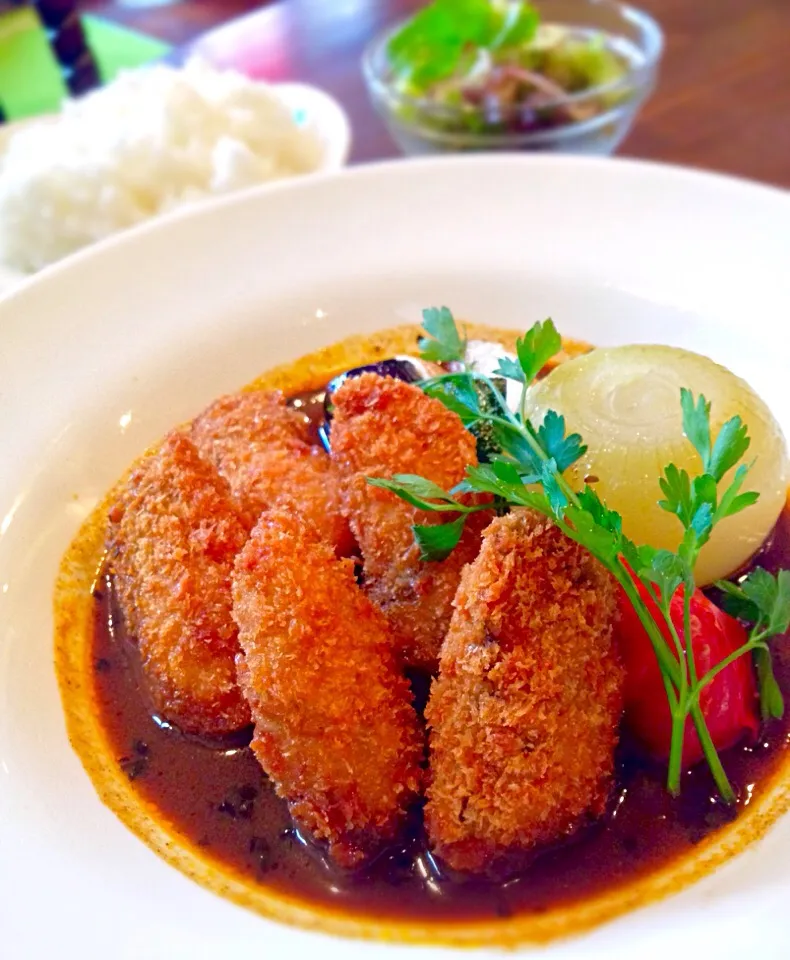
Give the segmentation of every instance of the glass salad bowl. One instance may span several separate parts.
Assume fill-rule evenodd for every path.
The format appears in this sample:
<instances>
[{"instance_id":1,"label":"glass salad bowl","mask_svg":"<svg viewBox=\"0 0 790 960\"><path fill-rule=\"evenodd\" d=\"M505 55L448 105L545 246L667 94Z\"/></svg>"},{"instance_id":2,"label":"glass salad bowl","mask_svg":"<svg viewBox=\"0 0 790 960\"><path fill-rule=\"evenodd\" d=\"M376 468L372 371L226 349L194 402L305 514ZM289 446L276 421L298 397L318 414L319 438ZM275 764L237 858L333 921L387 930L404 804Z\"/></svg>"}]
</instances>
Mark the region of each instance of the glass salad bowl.
<instances>
[{"instance_id":1,"label":"glass salad bowl","mask_svg":"<svg viewBox=\"0 0 790 960\"><path fill-rule=\"evenodd\" d=\"M624 139L641 107L654 88L663 47L663 33L652 16L615 0L542 0L535 4L489 0L459 0L452 8L443 0L437 0L418 14L391 27L374 39L363 55L362 68L369 94L395 141L405 154L431 154L473 150L562 152L582 154L611 154ZM481 26L481 10L496 26Z\"/></svg>"}]
</instances>

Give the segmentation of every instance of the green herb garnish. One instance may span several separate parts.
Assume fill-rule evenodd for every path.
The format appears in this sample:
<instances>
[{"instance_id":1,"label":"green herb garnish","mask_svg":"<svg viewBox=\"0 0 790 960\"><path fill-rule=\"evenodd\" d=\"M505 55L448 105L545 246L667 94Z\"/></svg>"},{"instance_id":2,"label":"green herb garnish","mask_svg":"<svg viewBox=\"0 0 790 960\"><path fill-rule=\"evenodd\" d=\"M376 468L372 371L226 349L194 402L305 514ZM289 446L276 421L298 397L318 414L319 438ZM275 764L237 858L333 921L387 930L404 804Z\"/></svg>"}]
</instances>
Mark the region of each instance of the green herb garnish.
<instances>
[{"instance_id":1,"label":"green herb garnish","mask_svg":"<svg viewBox=\"0 0 790 960\"><path fill-rule=\"evenodd\" d=\"M775 577L758 566L737 584L727 581L720 581L716 584L723 592L722 605L729 613L753 624L747 645L748 650L754 653L763 719L782 718L784 711L784 700L774 676L771 653L765 641L771 637L785 633L790 626L790 571L781 569ZM748 651L742 649L734 652L732 660Z\"/></svg>"},{"instance_id":2,"label":"green herb garnish","mask_svg":"<svg viewBox=\"0 0 790 960\"><path fill-rule=\"evenodd\" d=\"M465 480L450 492L420 477L404 474L388 480L370 478L368 482L389 490L423 511L454 514L450 523L413 527L424 560L443 560L459 542L467 516L488 506L468 505L463 494L494 494L497 506L530 507L553 521L563 532L595 556L620 584L648 635L664 681L673 724L666 785L673 795L679 794L686 720L690 717L720 795L727 803L736 799L700 708L700 693L718 673L741 656L754 654L764 718L782 716L784 703L773 673L769 640L790 627L790 570L774 576L759 568L738 583L719 582L728 609L752 624L746 643L699 678L696 674L691 638L690 601L695 588L694 569L700 551L719 522L756 502L758 493L741 491L752 465L740 463L749 447L748 429L737 415L725 423L714 438L711 434L709 402L685 389L681 391L684 432L700 456L701 472L693 477L673 464L667 465L659 479L663 509L677 516L685 531L677 552L636 544L623 534L621 516L606 505L589 485L574 491L563 474L586 450L579 434L567 434L564 418L550 409L537 429L525 416L526 389L546 363L561 350L561 338L550 320L535 325L517 343L517 361L501 361L496 374L522 384L519 412L511 412L500 389L490 377L468 368L461 359L464 342L448 309L426 311L424 325L431 338L421 341L425 357L452 359L460 369L422 383L423 390L457 413L470 430L485 424L496 439L500 451L490 462L467 468ZM670 601L682 587L684 600L683 637L670 617ZM637 582L647 589L659 612L656 617L640 594ZM480 384L495 406L480 403ZM737 466L731 481L723 486L724 475Z\"/></svg>"},{"instance_id":3,"label":"green herb garnish","mask_svg":"<svg viewBox=\"0 0 790 960\"><path fill-rule=\"evenodd\" d=\"M460 337L452 314L446 306L439 308L428 308L423 311L423 326L428 336L419 339L419 347L423 359L436 362L450 362L455 361L462 362L466 351L466 340Z\"/></svg>"}]
</instances>

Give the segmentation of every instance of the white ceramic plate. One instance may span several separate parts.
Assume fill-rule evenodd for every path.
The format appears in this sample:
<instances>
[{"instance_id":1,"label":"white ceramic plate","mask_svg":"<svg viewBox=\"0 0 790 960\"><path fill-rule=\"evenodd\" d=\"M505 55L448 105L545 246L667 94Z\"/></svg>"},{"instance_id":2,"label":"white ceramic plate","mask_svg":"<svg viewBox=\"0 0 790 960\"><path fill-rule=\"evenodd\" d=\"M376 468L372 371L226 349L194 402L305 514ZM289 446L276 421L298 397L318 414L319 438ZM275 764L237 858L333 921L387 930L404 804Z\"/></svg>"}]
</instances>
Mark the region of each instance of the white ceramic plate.
<instances>
[{"instance_id":1,"label":"white ceramic plate","mask_svg":"<svg viewBox=\"0 0 790 960\"><path fill-rule=\"evenodd\" d=\"M341 105L331 96L317 87L300 83L280 83L270 85L290 110L297 125L311 129L321 144L321 160L316 172L325 173L338 170L346 164L351 146L351 129L348 117ZM28 125L49 121L50 117L42 117L0 125L0 167L4 149L15 132ZM0 261L0 297L23 278L23 274Z\"/></svg>"},{"instance_id":2,"label":"white ceramic plate","mask_svg":"<svg viewBox=\"0 0 790 960\"><path fill-rule=\"evenodd\" d=\"M516 156L387 164L238 195L147 225L58 265L21 286L0 304L0 951L7 957L222 957L423 958L443 952L326 939L264 921L197 887L156 857L102 806L67 741L52 665L51 589L60 557L81 520L132 459L168 428L269 366L351 333L418 319L423 305L447 303L461 316L522 328L551 313L562 331L598 342L661 341L705 351L755 383L784 424L790 428L787 319L790 314L790 197L774 190L698 173L620 161ZM784 819L762 842L689 891L544 952L550 958L787 957L790 951L790 818Z\"/></svg>"}]
</instances>

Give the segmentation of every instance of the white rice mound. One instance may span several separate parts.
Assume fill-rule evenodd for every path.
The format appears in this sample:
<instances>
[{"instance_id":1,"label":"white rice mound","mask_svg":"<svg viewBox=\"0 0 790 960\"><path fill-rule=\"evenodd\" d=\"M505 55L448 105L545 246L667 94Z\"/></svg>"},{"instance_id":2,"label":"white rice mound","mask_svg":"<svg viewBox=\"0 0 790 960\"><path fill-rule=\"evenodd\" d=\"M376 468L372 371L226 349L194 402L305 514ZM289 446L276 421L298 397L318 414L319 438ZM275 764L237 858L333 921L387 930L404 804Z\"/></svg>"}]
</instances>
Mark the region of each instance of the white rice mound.
<instances>
[{"instance_id":1,"label":"white rice mound","mask_svg":"<svg viewBox=\"0 0 790 960\"><path fill-rule=\"evenodd\" d=\"M34 123L13 134L0 162L0 260L21 271L33 272L78 249L149 218L204 197L316 170L321 161L322 147L313 130L299 127L272 88L230 71L217 71L198 61L181 69L159 66L128 72L106 87L66 105L62 113L50 121Z\"/></svg>"}]
</instances>

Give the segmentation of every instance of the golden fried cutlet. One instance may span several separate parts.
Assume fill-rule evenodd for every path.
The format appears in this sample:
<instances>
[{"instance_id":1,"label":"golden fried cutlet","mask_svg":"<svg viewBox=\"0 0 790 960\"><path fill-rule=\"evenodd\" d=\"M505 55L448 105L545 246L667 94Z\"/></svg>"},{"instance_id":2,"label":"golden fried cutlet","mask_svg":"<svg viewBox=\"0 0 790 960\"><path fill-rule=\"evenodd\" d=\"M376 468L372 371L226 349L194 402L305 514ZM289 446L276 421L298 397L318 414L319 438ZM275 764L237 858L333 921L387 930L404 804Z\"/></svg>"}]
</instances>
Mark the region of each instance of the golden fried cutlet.
<instances>
[{"instance_id":1,"label":"golden fried cutlet","mask_svg":"<svg viewBox=\"0 0 790 960\"><path fill-rule=\"evenodd\" d=\"M110 514L108 546L115 587L125 619L139 646L143 668L156 710L187 733L209 736L225 735L250 723L250 714L236 679L237 630L231 614L231 576L234 558L246 541L249 530L235 508L228 485L210 465L201 460L193 444L177 432L167 436L160 448L137 466Z\"/></svg>"},{"instance_id":2,"label":"golden fried cutlet","mask_svg":"<svg viewBox=\"0 0 790 960\"><path fill-rule=\"evenodd\" d=\"M477 463L475 438L464 428L458 416L414 386L392 378L370 373L346 381L334 396L335 412L331 433L332 457L343 473L345 509L362 554L365 590L387 617L395 646L406 665L433 669L452 614L452 603L463 566L477 556L481 531L491 517L472 516L457 548L442 562L421 562L411 526L445 522L449 515L421 511L384 490L366 483L366 476L391 478L395 474L419 474L448 490L463 479L466 467Z\"/></svg>"},{"instance_id":3,"label":"golden fried cutlet","mask_svg":"<svg viewBox=\"0 0 790 960\"><path fill-rule=\"evenodd\" d=\"M430 728L430 769L425 822L434 849L452 868L481 872L507 854L518 853L566 836L589 817L602 814L610 791L623 697L624 672L611 634L615 610L615 583L592 557L541 516L522 509L493 521L486 531L478 558L463 573L450 629L442 647L439 676L433 685L425 716Z\"/></svg>"},{"instance_id":4,"label":"golden fried cutlet","mask_svg":"<svg viewBox=\"0 0 790 960\"><path fill-rule=\"evenodd\" d=\"M255 726L252 749L281 796L288 800L293 817L321 841L327 842L331 857L343 867L353 867L375 852L379 845L393 837L408 806L419 790L423 742L408 683L398 672L383 618L355 583L353 561L336 559L330 546L298 518L282 509L264 513L237 559L233 581L233 614L239 628L238 678L250 705Z\"/></svg>"},{"instance_id":5,"label":"golden fried cutlet","mask_svg":"<svg viewBox=\"0 0 790 960\"><path fill-rule=\"evenodd\" d=\"M192 422L191 438L204 458L211 462L228 481L234 494L255 519L263 510L288 503L307 522L314 525L341 557L354 550L354 542L341 507L339 478L330 459L320 447L310 445L308 431L303 416L286 405L283 395L278 392L253 391L224 397L212 404Z\"/></svg>"}]
</instances>

